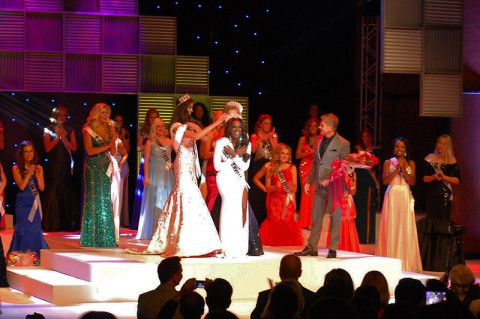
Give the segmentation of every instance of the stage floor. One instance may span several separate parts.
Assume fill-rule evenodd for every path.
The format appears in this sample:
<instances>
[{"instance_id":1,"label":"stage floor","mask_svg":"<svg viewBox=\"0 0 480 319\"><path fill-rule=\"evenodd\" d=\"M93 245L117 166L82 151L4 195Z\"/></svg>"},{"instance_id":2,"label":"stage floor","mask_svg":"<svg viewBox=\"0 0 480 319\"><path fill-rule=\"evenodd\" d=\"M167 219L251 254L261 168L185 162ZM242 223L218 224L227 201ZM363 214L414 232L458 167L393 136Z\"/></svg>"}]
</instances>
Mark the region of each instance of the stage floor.
<instances>
[{"instance_id":1,"label":"stage floor","mask_svg":"<svg viewBox=\"0 0 480 319\"><path fill-rule=\"evenodd\" d=\"M120 318L136 318L136 301L140 293L153 289L159 284L156 272L157 265L162 257L154 255L147 256L126 254L125 248L144 248L148 241L139 241L134 239L135 232L122 229L119 248L111 249L78 248L79 233L45 233L50 249L41 251L41 267L8 267L9 288L0 288L2 318L22 318L34 312L42 313L47 319L62 318L78 318L82 313L92 310L110 311ZM230 309L241 318L248 318L254 306L258 292L268 288L268 278L279 282L278 269L280 259L286 254L302 249L304 247L265 247L265 255L257 257L248 256L237 259L203 258L183 258L184 280L193 277L200 279L207 278L225 278L234 286L233 303ZM427 274L402 273L400 260L372 256L374 246L366 245L362 247L362 253L339 251L336 259L325 259L326 249L319 249L319 257L302 257L303 272L300 283L315 292L323 283L324 275L333 268L345 268L351 275L357 288L364 274L371 270L379 270L387 277L392 295L397 282L403 277L414 277L424 280L442 275L433 273ZM2 238L5 248L8 249L12 230L2 231ZM204 291L199 288L198 293L205 295Z\"/></svg>"}]
</instances>

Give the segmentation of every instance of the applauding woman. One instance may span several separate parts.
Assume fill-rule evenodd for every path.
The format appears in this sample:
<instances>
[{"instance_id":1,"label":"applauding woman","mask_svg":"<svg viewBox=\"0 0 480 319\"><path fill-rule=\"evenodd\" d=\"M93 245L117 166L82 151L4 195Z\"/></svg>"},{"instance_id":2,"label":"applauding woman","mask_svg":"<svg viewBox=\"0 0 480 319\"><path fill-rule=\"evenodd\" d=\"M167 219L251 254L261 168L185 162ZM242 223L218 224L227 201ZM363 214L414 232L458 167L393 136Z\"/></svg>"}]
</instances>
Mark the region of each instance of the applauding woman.
<instances>
[{"instance_id":1,"label":"applauding woman","mask_svg":"<svg viewBox=\"0 0 480 319\"><path fill-rule=\"evenodd\" d=\"M46 187L43 210L44 214L42 223L44 231L70 231L78 229L78 214L74 200L72 185L73 167L73 159L72 152L78 150L74 130L65 124L67 118L68 112L66 108L62 106L58 106L52 110L50 120L52 124L44 129L43 141L45 150L49 155L48 165L46 169L48 183Z\"/></svg>"},{"instance_id":2,"label":"applauding woman","mask_svg":"<svg viewBox=\"0 0 480 319\"><path fill-rule=\"evenodd\" d=\"M225 128L225 136L216 142L214 156L214 164L217 171L217 183L220 194L222 198L222 204L220 220L220 238L222 242L223 252L226 257L239 257L246 256L249 248L249 224L247 208L247 203L248 195L247 190L248 186L245 179L244 172L248 169L250 162L251 146L245 134L245 129L240 115L235 115L239 118L233 118L228 121Z\"/></svg>"},{"instance_id":3,"label":"applauding woman","mask_svg":"<svg viewBox=\"0 0 480 319\"><path fill-rule=\"evenodd\" d=\"M9 252L19 251L24 252L31 251L36 253L38 258L40 258L40 250L49 248L44 238L41 226L42 212L39 191L43 191L45 186L42 166L38 165L39 158L32 142L28 141L24 141L20 144L16 154L16 165L13 166L12 171L15 183L19 189L16 196L15 207L16 221L15 228L10 247Z\"/></svg>"},{"instance_id":4,"label":"applauding woman","mask_svg":"<svg viewBox=\"0 0 480 319\"><path fill-rule=\"evenodd\" d=\"M97 103L93 107L83 128L83 140L84 146L87 156L84 166L84 181L85 189L80 242L80 246L89 247L115 247L117 246L112 208L111 193L111 187L113 168L113 158L110 154L115 154L115 142L118 137L113 126L109 120L111 109L106 103Z\"/></svg>"}]
</instances>

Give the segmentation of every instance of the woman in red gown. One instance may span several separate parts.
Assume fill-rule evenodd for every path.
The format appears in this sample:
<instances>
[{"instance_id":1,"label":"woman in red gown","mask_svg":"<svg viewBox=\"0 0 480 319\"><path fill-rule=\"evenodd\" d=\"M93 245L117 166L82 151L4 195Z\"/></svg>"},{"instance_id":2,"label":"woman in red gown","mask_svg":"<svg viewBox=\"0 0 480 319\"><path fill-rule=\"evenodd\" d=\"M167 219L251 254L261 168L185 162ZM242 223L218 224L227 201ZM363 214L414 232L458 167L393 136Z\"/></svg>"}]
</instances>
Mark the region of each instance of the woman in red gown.
<instances>
[{"instance_id":1,"label":"woman in red gown","mask_svg":"<svg viewBox=\"0 0 480 319\"><path fill-rule=\"evenodd\" d=\"M265 169L256 174L254 178L255 182L260 189L264 189L267 193L266 202L267 214L267 218L262 224L260 228L260 237L263 244L270 246L301 246L305 244L298 224L295 220L296 205L295 202L295 193L297 190L297 171L296 166L292 164L291 157L291 148L285 144L280 142L274 150L271 162L265 164ZM265 172L265 186L260 182L262 172Z\"/></svg>"},{"instance_id":2,"label":"woman in red gown","mask_svg":"<svg viewBox=\"0 0 480 319\"><path fill-rule=\"evenodd\" d=\"M312 222L312 212L314 193L314 184L311 185L309 195L304 191L304 187L312 166L314 150L313 146L317 137L320 134L319 129L320 122L318 118L311 117L306 123L304 131L305 135L299 138L296 154L296 159L301 159L299 166L300 179L301 185L301 197L299 213L299 225L302 229L305 228L310 229Z\"/></svg>"}]
</instances>

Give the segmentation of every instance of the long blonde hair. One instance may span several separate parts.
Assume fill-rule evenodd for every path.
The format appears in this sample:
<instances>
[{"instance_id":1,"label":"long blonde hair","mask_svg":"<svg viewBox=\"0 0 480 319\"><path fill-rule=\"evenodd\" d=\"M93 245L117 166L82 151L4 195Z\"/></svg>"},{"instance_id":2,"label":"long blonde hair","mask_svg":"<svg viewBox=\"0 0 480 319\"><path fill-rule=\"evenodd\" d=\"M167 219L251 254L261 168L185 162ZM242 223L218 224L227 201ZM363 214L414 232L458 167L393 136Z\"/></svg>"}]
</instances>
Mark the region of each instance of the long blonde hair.
<instances>
[{"instance_id":1,"label":"long blonde hair","mask_svg":"<svg viewBox=\"0 0 480 319\"><path fill-rule=\"evenodd\" d=\"M441 154L442 159L444 163L451 163L451 162L454 158L453 144L451 136L448 134L443 134L438 137L436 141L438 142L438 140L442 138L445 140L443 153ZM439 155L436 146L435 149L434 154Z\"/></svg>"},{"instance_id":2,"label":"long blonde hair","mask_svg":"<svg viewBox=\"0 0 480 319\"><path fill-rule=\"evenodd\" d=\"M110 117L111 113L111 108L108 104L101 102L100 103L96 103L92 108L87 118L86 123L83 127L84 129L88 126L89 126L94 130L100 125L98 121L98 119L104 109L108 110L108 117ZM109 122L111 121L107 121L107 122L103 124L106 131L110 133L112 136L115 132L113 125Z\"/></svg>"}]
</instances>

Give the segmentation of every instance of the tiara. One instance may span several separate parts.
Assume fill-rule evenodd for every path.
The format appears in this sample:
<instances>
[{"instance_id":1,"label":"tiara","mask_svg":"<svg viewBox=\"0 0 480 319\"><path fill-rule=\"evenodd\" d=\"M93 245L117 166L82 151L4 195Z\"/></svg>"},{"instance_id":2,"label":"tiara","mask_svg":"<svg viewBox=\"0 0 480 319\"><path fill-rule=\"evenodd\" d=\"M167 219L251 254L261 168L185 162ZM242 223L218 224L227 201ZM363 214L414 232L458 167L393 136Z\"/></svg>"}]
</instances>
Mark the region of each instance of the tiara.
<instances>
[{"instance_id":1,"label":"tiara","mask_svg":"<svg viewBox=\"0 0 480 319\"><path fill-rule=\"evenodd\" d=\"M190 99L191 99L188 93L185 94L178 99L179 103L177 104L181 104L185 102Z\"/></svg>"},{"instance_id":2,"label":"tiara","mask_svg":"<svg viewBox=\"0 0 480 319\"><path fill-rule=\"evenodd\" d=\"M237 109L239 114L241 114L243 110L243 107L239 102L235 101L231 101L227 102L226 107L231 106L232 106L236 108Z\"/></svg>"}]
</instances>

